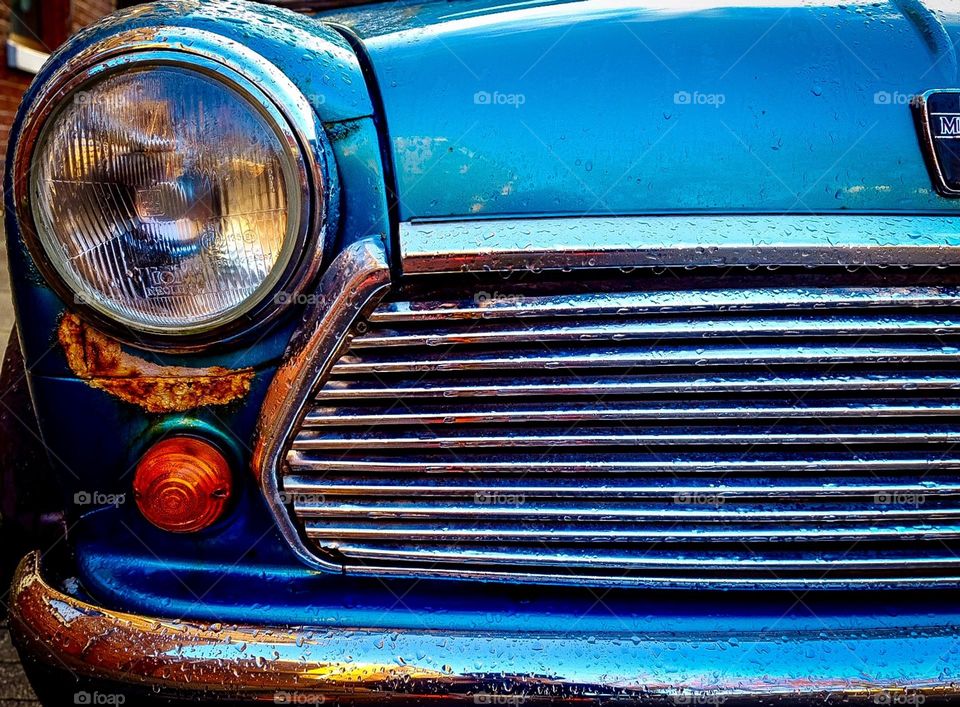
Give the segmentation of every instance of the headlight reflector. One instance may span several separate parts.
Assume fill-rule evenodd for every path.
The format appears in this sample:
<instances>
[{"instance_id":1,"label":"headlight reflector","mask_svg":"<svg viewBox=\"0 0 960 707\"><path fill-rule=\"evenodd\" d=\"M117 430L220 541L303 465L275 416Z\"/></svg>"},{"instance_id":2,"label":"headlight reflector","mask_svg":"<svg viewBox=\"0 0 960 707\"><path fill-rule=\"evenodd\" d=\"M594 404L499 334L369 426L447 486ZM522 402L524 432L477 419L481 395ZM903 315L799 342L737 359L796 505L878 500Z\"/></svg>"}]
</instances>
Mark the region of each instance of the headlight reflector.
<instances>
[{"instance_id":1,"label":"headlight reflector","mask_svg":"<svg viewBox=\"0 0 960 707\"><path fill-rule=\"evenodd\" d=\"M301 166L296 145L271 113L236 86L198 68L164 64L134 67L99 75L68 97L43 130L33 156L29 190L36 236L51 266L80 303L135 331L177 335L208 331L244 315L272 293L297 254L304 213Z\"/></svg>"}]
</instances>

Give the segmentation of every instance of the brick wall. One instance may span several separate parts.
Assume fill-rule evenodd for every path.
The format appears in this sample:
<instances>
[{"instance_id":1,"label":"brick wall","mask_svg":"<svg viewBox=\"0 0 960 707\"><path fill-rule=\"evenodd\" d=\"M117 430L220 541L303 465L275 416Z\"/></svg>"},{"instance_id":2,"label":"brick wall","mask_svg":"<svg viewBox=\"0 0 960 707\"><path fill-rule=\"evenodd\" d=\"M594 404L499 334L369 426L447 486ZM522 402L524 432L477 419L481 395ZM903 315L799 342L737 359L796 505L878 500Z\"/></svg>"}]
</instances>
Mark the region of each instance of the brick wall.
<instances>
[{"instance_id":1,"label":"brick wall","mask_svg":"<svg viewBox=\"0 0 960 707\"><path fill-rule=\"evenodd\" d=\"M94 22L105 15L109 14L116 9L116 0L73 0L72 5L71 34Z\"/></svg>"},{"instance_id":2,"label":"brick wall","mask_svg":"<svg viewBox=\"0 0 960 707\"><path fill-rule=\"evenodd\" d=\"M9 131L11 125L22 95L32 79L31 75L7 68L6 55L6 42L10 29L10 6L4 2L0 2L0 60L0 115L0 147L2 151L0 155L0 163L5 160Z\"/></svg>"},{"instance_id":3,"label":"brick wall","mask_svg":"<svg viewBox=\"0 0 960 707\"><path fill-rule=\"evenodd\" d=\"M9 130L23 94L34 76L24 72L8 68L6 57L6 43L10 30L10 3L0 0L0 165L5 161ZM114 10L116 6L116 0L72 0L68 33L75 32Z\"/></svg>"}]
</instances>

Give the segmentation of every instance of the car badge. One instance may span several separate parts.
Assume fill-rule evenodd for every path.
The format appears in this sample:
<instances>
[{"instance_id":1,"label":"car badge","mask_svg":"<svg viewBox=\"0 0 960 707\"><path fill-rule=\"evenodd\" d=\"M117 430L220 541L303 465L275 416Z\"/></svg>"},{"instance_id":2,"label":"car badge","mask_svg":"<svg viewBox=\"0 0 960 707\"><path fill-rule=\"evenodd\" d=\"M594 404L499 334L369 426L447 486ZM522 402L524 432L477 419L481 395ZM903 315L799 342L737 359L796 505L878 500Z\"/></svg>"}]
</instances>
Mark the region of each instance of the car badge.
<instances>
[{"instance_id":1,"label":"car badge","mask_svg":"<svg viewBox=\"0 0 960 707\"><path fill-rule=\"evenodd\" d=\"M953 198L960 198L960 89L936 89L927 91L913 99L912 104L922 150L936 191L943 196Z\"/></svg>"}]
</instances>

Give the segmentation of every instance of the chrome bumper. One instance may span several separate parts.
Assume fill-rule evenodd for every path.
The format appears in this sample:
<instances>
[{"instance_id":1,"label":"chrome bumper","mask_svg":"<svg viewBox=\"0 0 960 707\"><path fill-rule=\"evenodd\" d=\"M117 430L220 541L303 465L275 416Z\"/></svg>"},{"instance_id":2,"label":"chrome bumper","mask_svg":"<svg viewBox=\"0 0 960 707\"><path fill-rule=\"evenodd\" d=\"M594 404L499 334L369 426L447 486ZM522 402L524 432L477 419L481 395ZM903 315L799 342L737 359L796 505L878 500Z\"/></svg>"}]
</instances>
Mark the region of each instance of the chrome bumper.
<instances>
[{"instance_id":1,"label":"chrome bumper","mask_svg":"<svg viewBox=\"0 0 960 707\"><path fill-rule=\"evenodd\" d=\"M357 704L405 703L544 704L558 701L695 704L846 701L868 704L916 704L945 700L960 690L949 678L951 657L957 652L956 626L944 626L942 631L897 629L835 632L739 632L726 635L583 635L574 628L563 634L486 632L386 631L380 629L328 630L323 628L240 625L223 626L148 617L113 611L69 596L44 581L39 556L33 552L22 561L13 586L10 605L11 628L22 655L54 669L67 670L78 678L163 694L202 695L204 699L305 704L329 701Z\"/></svg>"}]
</instances>

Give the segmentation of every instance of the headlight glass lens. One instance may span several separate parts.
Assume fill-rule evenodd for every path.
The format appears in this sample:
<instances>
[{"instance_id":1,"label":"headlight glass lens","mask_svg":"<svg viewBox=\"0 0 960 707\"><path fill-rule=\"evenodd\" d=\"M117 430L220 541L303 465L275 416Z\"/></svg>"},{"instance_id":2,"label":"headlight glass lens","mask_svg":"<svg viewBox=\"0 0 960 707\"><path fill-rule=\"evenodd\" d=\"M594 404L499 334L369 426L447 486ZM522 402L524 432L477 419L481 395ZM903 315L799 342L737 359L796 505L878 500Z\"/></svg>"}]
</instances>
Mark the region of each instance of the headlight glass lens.
<instances>
[{"instance_id":1,"label":"headlight glass lens","mask_svg":"<svg viewBox=\"0 0 960 707\"><path fill-rule=\"evenodd\" d=\"M37 234L50 262L81 302L136 330L174 334L208 330L242 315L263 300L279 282L295 251L302 207L296 157L265 113L237 89L200 71L176 66L157 65L105 75L71 96L45 129L33 160L31 194Z\"/></svg>"}]
</instances>

